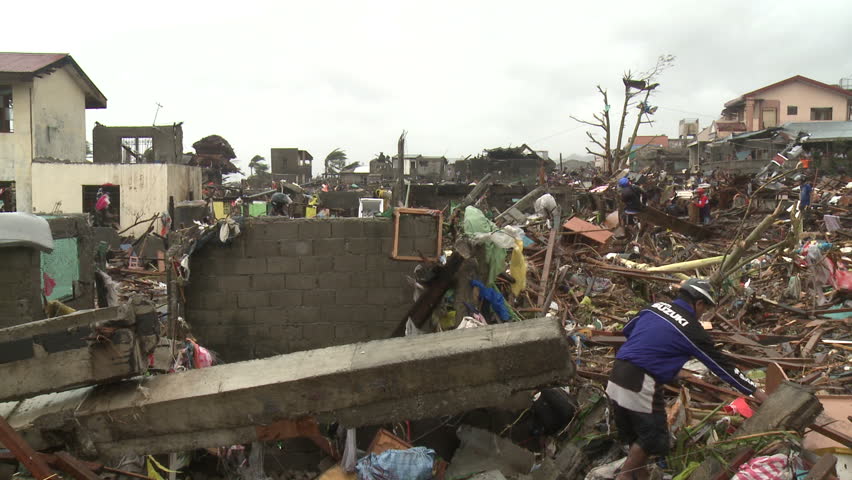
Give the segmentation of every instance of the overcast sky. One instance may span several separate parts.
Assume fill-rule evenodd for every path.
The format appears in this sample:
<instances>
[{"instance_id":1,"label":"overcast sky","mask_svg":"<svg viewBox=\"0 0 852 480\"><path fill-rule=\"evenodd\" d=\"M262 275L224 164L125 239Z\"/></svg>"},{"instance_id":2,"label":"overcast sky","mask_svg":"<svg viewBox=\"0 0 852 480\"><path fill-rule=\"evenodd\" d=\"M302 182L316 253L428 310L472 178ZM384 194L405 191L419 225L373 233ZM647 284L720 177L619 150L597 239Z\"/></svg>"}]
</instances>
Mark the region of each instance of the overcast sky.
<instances>
[{"instance_id":1,"label":"overcast sky","mask_svg":"<svg viewBox=\"0 0 852 480\"><path fill-rule=\"evenodd\" d=\"M271 147L298 147L312 152L317 174L327 152L342 147L353 161L367 162L381 151L393 152L401 129L409 130L407 152L462 157L490 147L525 144L550 152L552 159L586 150L585 129L568 116L588 117L602 107L594 85L608 87L614 106L623 91L620 80L625 69L644 70L661 54L675 54L676 64L659 79L661 85L651 103L659 106L655 126L644 126L640 133L676 135L678 119L698 116L702 126L717 118L723 103L745 92L799 74L832 84L852 75L852 2L845 0L812 2L791 1L719 0L701 3L682 1L406 1L147 1L141 2L44 0L37 2L4 2L1 50L70 53L109 99L107 110L88 110L89 137L95 120L107 125L150 125L158 102L163 105L156 123L184 122L184 151L191 151L191 143L208 134L221 134L232 144L243 167L255 153L268 158Z\"/></svg>"}]
</instances>

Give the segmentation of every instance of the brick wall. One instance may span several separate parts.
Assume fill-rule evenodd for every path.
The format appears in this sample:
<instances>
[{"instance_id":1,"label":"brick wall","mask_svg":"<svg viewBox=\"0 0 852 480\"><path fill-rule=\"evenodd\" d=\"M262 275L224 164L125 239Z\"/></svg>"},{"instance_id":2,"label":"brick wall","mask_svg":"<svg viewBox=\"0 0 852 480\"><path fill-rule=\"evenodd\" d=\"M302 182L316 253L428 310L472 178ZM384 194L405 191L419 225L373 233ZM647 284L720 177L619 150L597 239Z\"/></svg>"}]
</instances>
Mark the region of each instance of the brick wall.
<instances>
[{"instance_id":1,"label":"brick wall","mask_svg":"<svg viewBox=\"0 0 852 480\"><path fill-rule=\"evenodd\" d=\"M3 267L3 274L0 278L0 328L17 325L43 318L41 301L40 268L40 253L37 249L22 247L1 247L0 252L0 263Z\"/></svg>"},{"instance_id":2,"label":"brick wall","mask_svg":"<svg viewBox=\"0 0 852 480\"><path fill-rule=\"evenodd\" d=\"M186 305L185 316L202 345L208 346L229 362L389 337L412 304L412 290L405 279L417 263L391 260L393 221L386 219L361 219L349 218L285 220L273 217L250 218L242 235L228 246L209 245L191 257L191 282L185 289ZM419 249L425 254L434 254L436 242L435 221L429 217L403 218L400 229L400 255Z\"/></svg>"}]
</instances>

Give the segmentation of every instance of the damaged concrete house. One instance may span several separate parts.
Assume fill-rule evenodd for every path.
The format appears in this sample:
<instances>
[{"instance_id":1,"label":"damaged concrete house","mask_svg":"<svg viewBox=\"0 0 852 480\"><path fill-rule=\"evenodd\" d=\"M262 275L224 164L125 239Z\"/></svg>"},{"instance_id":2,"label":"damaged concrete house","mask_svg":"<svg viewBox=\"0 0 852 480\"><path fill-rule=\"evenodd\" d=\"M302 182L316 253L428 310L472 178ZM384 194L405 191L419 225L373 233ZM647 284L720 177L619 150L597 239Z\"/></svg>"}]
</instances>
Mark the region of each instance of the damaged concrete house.
<instances>
[{"instance_id":1,"label":"damaged concrete house","mask_svg":"<svg viewBox=\"0 0 852 480\"><path fill-rule=\"evenodd\" d=\"M454 169L456 180L466 182L475 181L490 173L503 183L510 183L519 182L529 184L537 183L540 172L546 174L556 169L556 163L550 159L546 152L534 150L526 144L516 147L501 147L485 150L480 155L455 162Z\"/></svg>"},{"instance_id":2,"label":"damaged concrete house","mask_svg":"<svg viewBox=\"0 0 852 480\"><path fill-rule=\"evenodd\" d=\"M0 53L0 188L4 190L2 211L32 212L36 196L32 187L42 181L33 170L33 161L84 161L86 153L85 114L87 109L101 109L107 107L107 99L71 56L63 53ZM51 180L52 189L57 185Z\"/></svg>"},{"instance_id":3,"label":"damaged concrete house","mask_svg":"<svg viewBox=\"0 0 852 480\"><path fill-rule=\"evenodd\" d=\"M313 157L309 152L296 148L272 148L270 152L270 171L272 175L272 179L276 181L284 181L297 184L303 184L309 182L312 177L312 165Z\"/></svg>"},{"instance_id":4,"label":"damaged concrete house","mask_svg":"<svg viewBox=\"0 0 852 480\"><path fill-rule=\"evenodd\" d=\"M202 198L202 167L179 164L182 159L182 136L180 125L145 127L109 127L98 124L93 130L94 162L78 161L35 161L32 167L35 211L50 214L94 214L98 191L107 192L110 197L110 222L126 233L139 236L148 228L148 223L136 224L141 221L168 212L173 205Z\"/></svg>"}]
</instances>

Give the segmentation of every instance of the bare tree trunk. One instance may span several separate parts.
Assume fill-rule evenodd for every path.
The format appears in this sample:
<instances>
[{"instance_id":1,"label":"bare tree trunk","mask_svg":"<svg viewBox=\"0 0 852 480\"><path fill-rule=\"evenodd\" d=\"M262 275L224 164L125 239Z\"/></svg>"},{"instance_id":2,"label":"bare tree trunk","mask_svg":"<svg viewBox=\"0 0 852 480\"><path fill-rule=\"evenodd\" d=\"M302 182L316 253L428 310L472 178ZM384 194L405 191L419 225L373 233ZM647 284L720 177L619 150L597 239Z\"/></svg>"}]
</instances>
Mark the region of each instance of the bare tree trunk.
<instances>
[{"instance_id":1,"label":"bare tree trunk","mask_svg":"<svg viewBox=\"0 0 852 480\"><path fill-rule=\"evenodd\" d=\"M624 165L631 152L639 127L642 122L643 109L639 109L635 124L631 135L628 140L628 144L622 150L623 154L620 159L618 169L624 168ZM642 103L646 105L651 92L651 90L646 90L645 96Z\"/></svg>"}]
</instances>

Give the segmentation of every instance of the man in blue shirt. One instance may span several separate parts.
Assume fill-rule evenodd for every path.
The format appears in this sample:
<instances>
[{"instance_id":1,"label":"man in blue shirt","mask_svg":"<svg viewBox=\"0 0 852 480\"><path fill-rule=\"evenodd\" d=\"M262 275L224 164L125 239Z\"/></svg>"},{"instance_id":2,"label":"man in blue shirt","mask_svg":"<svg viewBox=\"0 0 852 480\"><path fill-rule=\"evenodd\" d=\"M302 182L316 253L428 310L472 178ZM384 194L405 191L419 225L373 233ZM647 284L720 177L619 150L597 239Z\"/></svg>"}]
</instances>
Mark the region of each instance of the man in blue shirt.
<instances>
[{"instance_id":1,"label":"man in blue shirt","mask_svg":"<svg viewBox=\"0 0 852 480\"><path fill-rule=\"evenodd\" d=\"M623 331L628 341L619 349L606 391L611 401L616 426L623 441L631 446L617 480L645 479L650 476L646 466L649 455L665 455L669 448L669 436L663 396L663 385L674 380L686 361L694 357L703 363L715 374L745 395L752 395L761 402L767 395L716 349L711 339L699 322L700 316L715 304L712 287L707 280L692 278L681 284L678 298L672 303L658 302L649 306L628 322Z\"/></svg>"},{"instance_id":2,"label":"man in blue shirt","mask_svg":"<svg viewBox=\"0 0 852 480\"><path fill-rule=\"evenodd\" d=\"M811 202L812 186L809 179L805 179L803 183L800 188L800 209L804 210L809 206Z\"/></svg>"}]
</instances>

